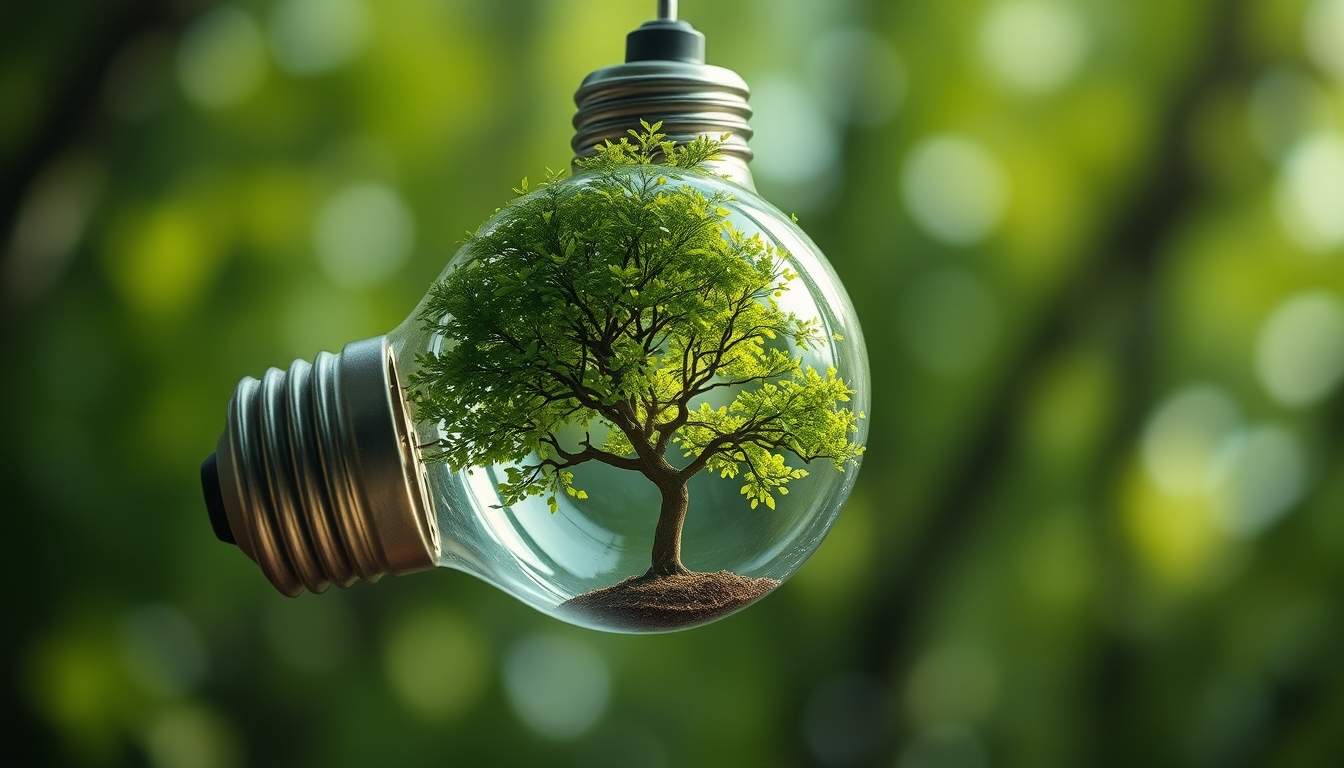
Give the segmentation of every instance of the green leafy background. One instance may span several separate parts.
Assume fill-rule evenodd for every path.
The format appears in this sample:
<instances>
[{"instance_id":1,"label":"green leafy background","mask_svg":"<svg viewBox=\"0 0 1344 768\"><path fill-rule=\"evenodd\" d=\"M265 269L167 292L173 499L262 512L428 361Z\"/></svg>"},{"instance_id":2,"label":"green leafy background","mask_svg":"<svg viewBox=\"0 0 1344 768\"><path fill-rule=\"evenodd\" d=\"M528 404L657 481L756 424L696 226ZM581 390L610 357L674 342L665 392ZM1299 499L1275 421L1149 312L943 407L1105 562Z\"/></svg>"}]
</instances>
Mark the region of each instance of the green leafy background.
<instances>
[{"instance_id":1,"label":"green leafy background","mask_svg":"<svg viewBox=\"0 0 1344 768\"><path fill-rule=\"evenodd\" d=\"M516 178L567 162L573 92L586 72L621 59L624 34L652 13L651 1L291 0L252 2L55 0L0 5L0 402L6 598L2 627L4 760L13 765L292 766L556 765L561 766L1292 766L1332 764L1344 750L1344 470L1344 5L1338 0L774 0L686 0L681 12L708 35L710 58L752 82L760 191L798 217L838 269L861 315L874 371L869 447L856 492L814 560L761 605L700 630L656 637L609 636L564 626L461 574L438 571L290 601L273 592L251 561L212 538L200 499L196 467L212 449L237 379L391 329L409 313L463 237L503 201Z\"/></svg>"}]
</instances>

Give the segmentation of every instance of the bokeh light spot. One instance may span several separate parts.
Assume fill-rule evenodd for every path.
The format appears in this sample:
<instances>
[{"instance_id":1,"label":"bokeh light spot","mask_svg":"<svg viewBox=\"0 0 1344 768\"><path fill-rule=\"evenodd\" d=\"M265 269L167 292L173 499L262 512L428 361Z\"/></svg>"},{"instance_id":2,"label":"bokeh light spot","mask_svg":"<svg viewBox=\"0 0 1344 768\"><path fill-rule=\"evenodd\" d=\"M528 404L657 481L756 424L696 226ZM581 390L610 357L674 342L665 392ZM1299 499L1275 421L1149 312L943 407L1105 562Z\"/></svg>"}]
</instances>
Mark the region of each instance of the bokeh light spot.
<instances>
[{"instance_id":1,"label":"bokeh light spot","mask_svg":"<svg viewBox=\"0 0 1344 768\"><path fill-rule=\"evenodd\" d=\"M261 84L266 74L266 56L261 33L251 14L231 5L223 5L204 14L184 34L178 48L177 67L179 81L188 98L199 106L208 109L220 109L240 103L253 94Z\"/></svg>"},{"instance_id":2,"label":"bokeh light spot","mask_svg":"<svg viewBox=\"0 0 1344 768\"><path fill-rule=\"evenodd\" d=\"M927 139L914 148L906 160L901 176L905 202L916 223L931 236L953 245L971 245L988 237L999 225L1008 201L1008 179L998 161L978 143L960 136L942 135Z\"/></svg>"},{"instance_id":3,"label":"bokeh light spot","mask_svg":"<svg viewBox=\"0 0 1344 768\"><path fill-rule=\"evenodd\" d=\"M1121 490L1122 523L1140 561L1157 585L1174 592L1192 592L1215 583L1219 575L1227 573L1235 552L1228 548L1228 537L1218 529L1210 513L1210 499L1206 493L1174 495L1159 488L1148 473L1136 466L1126 473Z\"/></svg>"},{"instance_id":4,"label":"bokeh light spot","mask_svg":"<svg viewBox=\"0 0 1344 768\"><path fill-rule=\"evenodd\" d=\"M999 692L999 676L995 665L976 647L963 643L950 643L931 648L918 659L905 686L905 706L913 721L925 727L973 724L987 715L997 703Z\"/></svg>"},{"instance_id":5,"label":"bokeh light spot","mask_svg":"<svg viewBox=\"0 0 1344 768\"><path fill-rule=\"evenodd\" d=\"M269 20L269 40L278 65L287 72L298 75L313 75L336 69L346 64L361 51L368 36L369 12L362 0L283 0L274 9Z\"/></svg>"},{"instance_id":6,"label":"bokeh light spot","mask_svg":"<svg viewBox=\"0 0 1344 768\"><path fill-rule=\"evenodd\" d=\"M1254 536L1271 527L1300 500L1306 488L1306 461L1304 452L1296 437L1284 427L1263 426L1239 432L1228 440L1222 448L1211 481L1213 500L1211 511L1214 521L1224 532L1237 537Z\"/></svg>"},{"instance_id":7,"label":"bokeh light spot","mask_svg":"<svg viewBox=\"0 0 1344 768\"><path fill-rule=\"evenodd\" d=\"M414 220L402 198L389 187L374 183L355 183L339 189L323 205L314 222L313 239L319 261L326 275L339 286L366 289L393 275L406 261L414 244L415 234Z\"/></svg>"},{"instance_id":8,"label":"bokeh light spot","mask_svg":"<svg viewBox=\"0 0 1344 768\"><path fill-rule=\"evenodd\" d=\"M115 731L117 714L124 706L126 687L116 649L90 631L66 631L49 635L38 642L22 665L34 710L58 731L71 747L89 758L105 758L96 762L107 763L121 741Z\"/></svg>"},{"instance_id":9,"label":"bokeh light spot","mask_svg":"<svg viewBox=\"0 0 1344 768\"><path fill-rule=\"evenodd\" d=\"M980 54L995 76L1009 86L1031 93L1046 93L1060 88L1075 76L1085 60L1090 43L1088 27L1076 9L1063 3L1049 0L1015 0L994 5L984 15L979 29L978 42Z\"/></svg>"},{"instance_id":10,"label":"bokeh light spot","mask_svg":"<svg viewBox=\"0 0 1344 768\"><path fill-rule=\"evenodd\" d=\"M1298 70L1277 67L1259 76L1253 85L1247 104L1249 121L1252 137L1266 157L1276 162L1283 160L1303 138L1323 128L1329 121L1329 99L1315 80Z\"/></svg>"},{"instance_id":11,"label":"bokeh light spot","mask_svg":"<svg viewBox=\"0 0 1344 768\"><path fill-rule=\"evenodd\" d=\"M146 749L153 768L227 768L241 764L240 751L231 728L216 714L199 706L185 706L172 709L160 716L151 727Z\"/></svg>"},{"instance_id":12,"label":"bokeh light spot","mask_svg":"<svg viewBox=\"0 0 1344 768\"><path fill-rule=\"evenodd\" d=\"M1022 416L1024 445L1041 465L1052 467L1054 471L1091 460L1098 439L1114 420L1118 387L1113 362L1094 349L1083 348L1065 354L1040 369L1034 391Z\"/></svg>"},{"instance_id":13,"label":"bokeh light spot","mask_svg":"<svg viewBox=\"0 0 1344 768\"><path fill-rule=\"evenodd\" d=\"M984 748L979 738L971 730L958 726L949 726L930 729L921 734L903 750L896 768L985 768L987 761Z\"/></svg>"},{"instance_id":14,"label":"bokeh light spot","mask_svg":"<svg viewBox=\"0 0 1344 768\"><path fill-rule=\"evenodd\" d=\"M592 647L583 641L559 634L541 634L522 639L509 649L503 664L504 687L509 701L520 720L538 734L557 740L568 740L582 735L597 723L607 704L610 686L609 672L605 661Z\"/></svg>"},{"instance_id":15,"label":"bokeh light spot","mask_svg":"<svg viewBox=\"0 0 1344 768\"><path fill-rule=\"evenodd\" d=\"M805 208L818 204L831 185L825 183L829 174L834 172L840 153L839 138L818 101L796 79L778 76L760 78L753 86L751 98L754 134L750 144L756 156L752 163L753 173L764 183L778 188L771 198L782 205Z\"/></svg>"},{"instance_id":16,"label":"bokeh light spot","mask_svg":"<svg viewBox=\"0 0 1344 768\"><path fill-rule=\"evenodd\" d=\"M4 300L19 305L25 305L39 298L53 288L65 272L84 233L88 218L99 198L103 181L103 170L93 158L81 154L60 159L42 172L26 193L13 226L11 239L0 266L0 281L4 288Z\"/></svg>"},{"instance_id":17,"label":"bokeh light spot","mask_svg":"<svg viewBox=\"0 0 1344 768\"><path fill-rule=\"evenodd\" d=\"M884 37L862 27L844 27L830 31L818 38L809 51L807 67L809 83L832 119L840 123L872 128L887 123L904 101L907 90L907 70L895 47Z\"/></svg>"},{"instance_id":18,"label":"bokeh light spot","mask_svg":"<svg viewBox=\"0 0 1344 768\"><path fill-rule=\"evenodd\" d=\"M136 309L148 315L161 316L178 314L188 309L208 286L225 256L226 233L221 231L202 204L189 203L182 199L173 199L149 209L123 211L121 220L115 222L107 240L109 273L113 283Z\"/></svg>"},{"instance_id":19,"label":"bokeh light spot","mask_svg":"<svg viewBox=\"0 0 1344 768\"><path fill-rule=\"evenodd\" d=\"M1344 305L1335 295L1322 291L1307 291L1293 296L1279 304L1271 313L1260 330L1256 350L1256 365L1262 384L1275 400L1286 406L1299 407L1312 405L1327 397L1339 384L1344 374Z\"/></svg>"},{"instance_id":20,"label":"bokeh light spot","mask_svg":"<svg viewBox=\"0 0 1344 768\"><path fill-rule=\"evenodd\" d=\"M1145 427L1142 438L1142 456L1144 467L1154 484L1160 489L1173 496L1191 496L1201 494L1205 491L1221 445L1239 425L1239 412L1235 403L1220 389L1206 385L1196 385L1181 390L1169 396L1155 410Z\"/></svg>"},{"instance_id":21,"label":"bokeh light spot","mask_svg":"<svg viewBox=\"0 0 1344 768\"><path fill-rule=\"evenodd\" d=\"M475 704L485 689L489 659L485 644L473 626L457 614L439 608L425 608L394 626L385 646L384 667L393 692L408 710L426 722L441 723L455 719Z\"/></svg>"},{"instance_id":22,"label":"bokeh light spot","mask_svg":"<svg viewBox=\"0 0 1344 768\"><path fill-rule=\"evenodd\" d=\"M902 299L899 316L900 334L908 352L920 366L937 375L956 376L970 372L983 363L999 330L1000 314L995 298L983 281L966 269L944 269L925 276L913 282Z\"/></svg>"},{"instance_id":23,"label":"bokeh light spot","mask_svg":"<svg viewBox=\"0 0 1344 768\"><path fill-rule=\"evenodd\" d=\"M1308 251L1323 252L1344 244L1344 137L1336 132L1319 132L1300 141L1289 153L1283 165L1276 191L1276 200L1280 218L1291 238Z\"/></svg>"},{"instance_id":24,"label":"bokeh light spot","mask_svg":"<svg viewBox=\"0 0 1344 768\"><path fill-rule=\"evenodd\" d=\"M204 679L208 666L206 648L196 627L180 612L166 605L148 604L132 610L123 617L120 633L122 660L130 676L145 690L154 694L171 697L182 696L196 689Z\"/></svg>"},{"instance_id":25,"label":"bokeh light spot","mask_svg":"<svg viewBox=\"0 0 1344 768\"><path fill-rule=\"evenodd\" d=\"M1316 64L1324 71L1344 82L1344 0L1316 0L1305 13L1303 30L1305 45L1308 53Z\"/></svg>"}]
</instances>

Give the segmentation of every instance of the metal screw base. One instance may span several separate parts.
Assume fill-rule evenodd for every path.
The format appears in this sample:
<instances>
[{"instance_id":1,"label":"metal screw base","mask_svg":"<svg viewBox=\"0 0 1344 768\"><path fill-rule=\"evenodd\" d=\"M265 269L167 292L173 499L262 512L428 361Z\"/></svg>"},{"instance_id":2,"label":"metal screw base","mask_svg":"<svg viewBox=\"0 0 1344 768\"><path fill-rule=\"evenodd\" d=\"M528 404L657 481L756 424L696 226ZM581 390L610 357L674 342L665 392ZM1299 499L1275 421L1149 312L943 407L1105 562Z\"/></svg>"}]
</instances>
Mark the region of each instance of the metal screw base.
<instances>
[{"instance_id":1,"label":"metal screw base","mask_svg":"<svg viewBox=\"0 0 1344 768\"><path fill-rule=\"evenodd\" d=\"M753 133L748 121L752 113L747 101L750 91L744 80L733 71L710 65L677 61L637 61L599 69L586 77L574 97L578 110L573 120L575 135L570 143L576 159L593 155L597 145L609 140L618 143L630 129L639 130L639 121L662 122L661 132L679 143L689 142L701 134L716 138L725 133L731 134L723 146L718 170L743 186L755 188L748 164L754 155L747 143Z\"/></svg>"},{"instance_id":2,"label":"metal screw base","mask_svg":"<svg viewBox=\"0 0 1344 768\"><path fill-rule=\"evenodd\" d=\"M294 597L303 591L322 592L332 584L346 588L358 578L375 582L383 573L402 574L434 567L439 553L439 535L425 478L387 338L380 337L346 345L340 355L320 353L313 364L296 360L287 371L270 368L261 381L248 377L240 381L229 407L228 423L216 451L218 491L230 534L280 592ZM212 492L207 461L207 497Z\"/></svg>"}]
</instances>

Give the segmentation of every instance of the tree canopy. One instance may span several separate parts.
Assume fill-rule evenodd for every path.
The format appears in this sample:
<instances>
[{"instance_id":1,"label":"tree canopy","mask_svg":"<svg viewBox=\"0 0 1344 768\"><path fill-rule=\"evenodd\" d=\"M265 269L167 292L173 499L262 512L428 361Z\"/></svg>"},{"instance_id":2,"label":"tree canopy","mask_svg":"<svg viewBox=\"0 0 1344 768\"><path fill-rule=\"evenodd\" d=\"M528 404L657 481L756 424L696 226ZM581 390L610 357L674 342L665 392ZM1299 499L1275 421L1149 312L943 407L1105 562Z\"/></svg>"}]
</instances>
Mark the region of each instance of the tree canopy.
<instances>
[{"instance_id":1,"label":"tree canopy","mask_svg":"<svg viewBox=\"0 0 1344 768\"><path fill-rule=\"evenodd\" d=\"M778 301L797 279L788 252L759 235L745 233L730 222L730 193L674 183L677 175L706 173L720 143L705 137L678 147L647 124L634 140L606 144L569 179L552 174L535 190L524 180L514 201L466 241L464 261L433 286L420 318L428 330L442 338L442 346L421 356L409 390L419 418L441 423L442 435L424 455L458 468L505 463L507 480L499 486L505 506L544 493L553 512L561 492L586 499L586 491L574 486L572 467L592 461L643 473L664 487L707 469L727 478L741 477L749 505L773 507L788 483L808 474L790 463L785 450L805 463L824 460L841 472L864 451L851 439L862 415L843 405L853 392L833 368L822 373L802 363L802 353L824 340L821 320L784 310ZM721 388L736 392L731 404L713 408L704 397ZM584 430L576 445L563 443L558 432L569 424ZM674 445L690 463L676 468L664 456Z\"/></svg>"}]
</instances>

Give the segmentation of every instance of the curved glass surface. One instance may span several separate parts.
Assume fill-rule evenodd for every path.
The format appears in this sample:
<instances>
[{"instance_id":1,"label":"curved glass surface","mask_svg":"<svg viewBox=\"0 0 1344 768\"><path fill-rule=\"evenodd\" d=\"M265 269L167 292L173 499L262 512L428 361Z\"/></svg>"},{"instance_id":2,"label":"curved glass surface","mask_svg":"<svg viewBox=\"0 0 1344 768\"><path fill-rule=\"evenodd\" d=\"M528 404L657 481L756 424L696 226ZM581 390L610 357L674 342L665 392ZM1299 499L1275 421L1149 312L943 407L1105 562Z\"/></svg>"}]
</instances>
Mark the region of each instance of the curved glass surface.
<instances>
[{"instance_id":1,"label":"curved glass surface","mask_svg":"<svg viewBox=\"0 0 1344 768\"><path fill-rule=\"evenodd\" d=\"M693 476L686 485L688 496L681 539L681 561L690 575L676 587L644 595L654 614L577 610L571 600L649 573L662 495L658 486L641 472L592 461L573 467L573 487L586 491L586 499L559 493L553 514L543 493L506 505L499 488L509 464L455 468L441 462L427 462L428 477L444 542L440 565L469 572L564 620L607 631L666 631L704 623L742 608L791 576L819 545L835 519L856 478L860 455L839 471L826 459L805 462L789 450L776 450L789 466L806 470L807 476L788 482L786 492L774 494L774 508L749 503L741 475L726 478L706 469ZM780 310L820 323L817 340L804 349L785 337L767 342L823 376L829 368L854 392L848 401L835 405L861 415L869 408L869 373L862 335L848 297L820 250L788 217L750 190L704 173L646 166L628 169L628 173L654 173L666 179L661 195L689 186L707 197L726 195L718 211L734 230L760 239L788 254L784 264L798 275L775 300ZM425 355L443 352L445 340L424 322L424 303L391 336L405 386L411 387ZM704 401L716 409L729 406L743 390L760 389L761 382L715 388L689 403L694 410ZM441 422L422 420L416 424L421 445L430 445L443 435ZM577 446L586 433L581 425L568 425L556 432L561 445ZM497 213L481 231L508 226L520 207L515 202ZM470 243L446 265L441 281L472 259ZM663 455L674 468L683 468L693 460L674 444ZM555 182L580 191L593 182L591 173ZM847 439L861 446L866 441L867 421L861 417ZM605 439L608 426L595 419L588 428L593 446ZM714 603L731 592L728 603Z\"/></svg>"}]
</instances>

